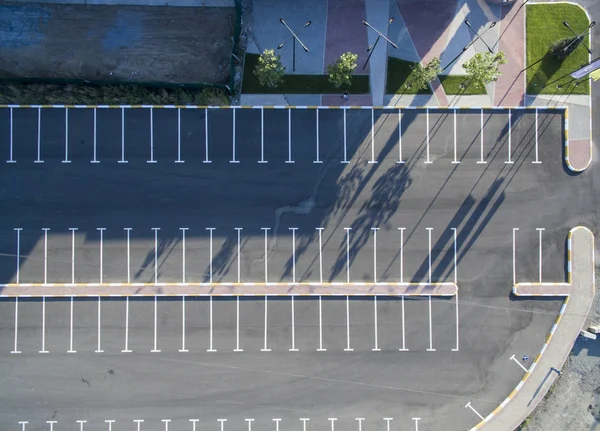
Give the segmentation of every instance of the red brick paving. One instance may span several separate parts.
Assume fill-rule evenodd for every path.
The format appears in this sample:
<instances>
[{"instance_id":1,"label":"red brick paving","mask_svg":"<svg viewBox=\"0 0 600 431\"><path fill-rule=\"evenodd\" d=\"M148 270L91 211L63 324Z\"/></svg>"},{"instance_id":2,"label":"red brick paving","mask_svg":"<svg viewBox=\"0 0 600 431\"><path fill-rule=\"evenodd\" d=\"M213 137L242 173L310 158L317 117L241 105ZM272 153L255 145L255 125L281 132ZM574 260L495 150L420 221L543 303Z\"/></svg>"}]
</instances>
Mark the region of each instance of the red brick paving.
<instances>
[{"instance_id":1,"label":"red brick paving","mask_svg":"<svg viewBox=\"0 0 600 431\"><path fill-rule=\"evenodd\" d=\"M589 164L591 160L592 154L590 143L590 139L581 139L579 140L569 140L568 144L569 148L568 154L569 158L569 163L574 169L581 170L585 169Z\"/></svg>"}]
</instances>

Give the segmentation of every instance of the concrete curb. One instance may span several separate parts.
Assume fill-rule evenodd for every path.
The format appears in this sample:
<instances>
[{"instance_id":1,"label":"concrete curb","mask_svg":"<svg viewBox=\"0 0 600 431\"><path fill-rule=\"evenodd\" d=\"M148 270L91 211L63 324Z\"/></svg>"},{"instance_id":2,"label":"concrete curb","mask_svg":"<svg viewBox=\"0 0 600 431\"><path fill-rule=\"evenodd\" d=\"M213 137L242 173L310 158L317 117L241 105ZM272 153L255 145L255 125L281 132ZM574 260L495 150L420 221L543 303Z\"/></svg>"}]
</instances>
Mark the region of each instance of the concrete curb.
<instances>
[{"instance_id":1,"label":"concrete curb","mask_svg":"<svg viewBox=\"0 0 600 431\"><path fill-rule=\"evenodd\" d=\"M567 111L566 107L523 106L440 106L436 105L430 106L385 106L381 105L373 106L347 106L338 105L320 106L314 105L310 106L306 105L229 105L220 106L199 105L0 105L0 108L9 108L50 109L54 108L65 109L130 109L234 109L343 109L361 109L365 110L376 109L380 110L391 109L402 109L411 110L420 109L443 110L509 110L532 110L536 109L545 110L562 110Z\"/></svg>"}]
</instances>

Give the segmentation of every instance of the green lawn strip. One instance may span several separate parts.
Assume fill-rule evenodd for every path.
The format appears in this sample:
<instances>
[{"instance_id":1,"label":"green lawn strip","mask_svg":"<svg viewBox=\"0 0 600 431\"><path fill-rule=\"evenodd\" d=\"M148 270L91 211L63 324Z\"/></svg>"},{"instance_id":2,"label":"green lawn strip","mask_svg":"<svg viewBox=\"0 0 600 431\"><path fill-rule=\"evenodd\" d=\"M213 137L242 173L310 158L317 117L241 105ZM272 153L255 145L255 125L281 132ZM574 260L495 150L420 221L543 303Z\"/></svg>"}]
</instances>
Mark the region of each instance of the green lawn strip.
<instances>
[{"instance_id":1,"label":"green lawn strip","mask_svg":"<svg viewBox=\"0 0 600 431\"><path fill-rule=\"evenodd\" d=\"M473 83L469 84L469 80L466 76L456 75L440 75L439 79L447 95L483 95L487 93L484 85L475 86ZM465 89L461 89L461 82L467 85Z\"/></svg>"},{"instance_id":2,"label":"green lawn strip","mask_svg":"<svg viewBox=\"0 0 600 431\"><path fill-rule=\"evenodd\" d=\"M255 67L258 61L259 55L255 54L246 54L242 84L242 93L249 94L341 94L344 90L348 90L350 94L368 94L370 90L368 75L354 75L351 80L352 82L350 86L344 86L337 88L329 81L329 75L314 75L286 74L282 82L278 87L274 88L265 87L260 84L254 72Z\"/></svg>"},{"instance_id":3,"label":"green lawn strip","mask_svg":"<svg viewBox=\"0 0 600 431\"><path fill-rule=\"evenodd\" d=\"M405 83L409 81L410 76L412 72L411 68L415 63L399 59L392 57L388 57L386 90L386 94L431 94L431 90L428 88L424 90L418 90L414 88L406 88Z\"/></svg>"},{"instance_id":4,"label":"green lawn strip","mask_svg":"<svg viewBox=\"0 0 600 431\"><path fill-rule=\"evenodd\" d=\"M570 30L562 24L566 20L576 32L582 32L589 26L589 21L583 9L577 5L565 3L554 3L552 4L527 4L526 9L526 57L527 63L526 82L528 94L576 94L585 95L589 94L589 82L587 78L581 80L577 86L573 83L569 74L575 70L588 63L589 57L586 49L582 44L564 59L559 59L548 53L552 44L564 38L573 36ZM589 36L585 36L585 42L589 47ZM558 88L559 84L563 88Z\"/></svg>"}]
</instances>

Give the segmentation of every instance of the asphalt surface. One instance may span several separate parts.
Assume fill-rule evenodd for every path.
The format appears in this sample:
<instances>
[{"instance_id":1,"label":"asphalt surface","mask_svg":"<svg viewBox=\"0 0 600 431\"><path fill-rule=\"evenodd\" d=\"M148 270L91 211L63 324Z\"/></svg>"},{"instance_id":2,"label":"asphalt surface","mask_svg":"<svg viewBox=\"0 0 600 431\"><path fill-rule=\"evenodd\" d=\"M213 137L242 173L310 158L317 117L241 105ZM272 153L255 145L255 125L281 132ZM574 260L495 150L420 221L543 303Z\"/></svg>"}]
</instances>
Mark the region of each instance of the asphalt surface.
<instances>
[{"instance_id":1,"label":"asphalt surface","mask_svg":"<svg viewBox=\"0 0 600 431\"><path fill-rule=\"evenodd\" d=\"M594 184L594 170L573 177L563 165L562 115L555 111L539 111L537 157L534 111L512 112L510 164L508 160L508 112L499 110L483 112L483 153L481 149L481 112L458 111L456 117L457 150L454 164L454 113L430 110L428 156L426 111L414 110L402 112L402 165L398 140L398 111L374 111L375 129L371 135L371 110L347 111L345 164L343 110L319 110L318 148L315 110L291 111L292 127L288 129L288 110L264 110L264 150L261 151L261 110L237 110L234 156L232 110L208 111L208 157L204 110L182 110L180 154L177 150L177 110L154 110L152 141L149 110L126 110L123 142L120 110L97 110L96 164L93 153L93 110L69 110L68 151L65 147L65 109L42 110L40 164L37 160L37 110L14 109L13 114L13 159L2 171L3 180L0 243L0 280L16 282L17 227L19 231L19 282L71 282L73 242L71 228L75 228L75 282L113 281L182 282L185 250L185 281L336 281L429 281L459 281L459 336L457 340L455 300L432 300L430 319L428 299L405 301L406 352L402 352L402 300L378 300L377 324L373 298L349 303L351 352L347 352L346 299L322 301L320 320L318 299L296 301L297 351L291 351L291 301L268 300L268 353L264 348L265 300L240 300L240 342L244 352L236 352L236 300L213 301L213 352L206 352L210 310L206 300L186 300L187 353L182 349L182 299L157 301L157 340L159 352L154 352L154 301L131 300L128 319L124 301L102 302L102 354L97 350L97 299L74 301L74 354L70 350L70 301L18 301L18 354L14 354L15 300L0 303L0 363L5 377L0 425L15 430L19 421L29 421L28 429L48 429L47 419L76 426L75 420L88 420L84 429L107 429L106 419L135 430L134 419L145 419L141 429L165 429L162 419L172 419L171 427L192 427L188 419L200 418L202 429L221 429L217 419L227 419L226 429L248 429L247 418L256 420L250 426L275 428L274 417L302 430L302 418L310 418L309 426L331 426L328 418L337 418L336 427L359 429L355 418L366 418L363 426L385 429L385 417L394 417L390 429L414 429L414 418L421 418L418 429L442 429L451 420L455 429L466 429L480 419L464 405L469 401L484 416L496 407L524 374L509 356L536 355L560 308L559 301L522 301L509 298L513 280L513 228L515 232L516 281L538 281L540 229L542 233L542 280L565 280L565 240L570 226L596 220L588 195ZM0 135L8 156L9 111L1 110ZM265 275L265 233L267 227L268 270ZM132 353L123 353L126 332ZM236 227L240 228L239 267ZM130 228L129 267L126 228ZM185 249L180 228L187 228ZM380 351L375 351L375 324ZM43 228L49 228L46 247ZM319 246L318 228L324 227Z\"/></svg>"}]
</instances>

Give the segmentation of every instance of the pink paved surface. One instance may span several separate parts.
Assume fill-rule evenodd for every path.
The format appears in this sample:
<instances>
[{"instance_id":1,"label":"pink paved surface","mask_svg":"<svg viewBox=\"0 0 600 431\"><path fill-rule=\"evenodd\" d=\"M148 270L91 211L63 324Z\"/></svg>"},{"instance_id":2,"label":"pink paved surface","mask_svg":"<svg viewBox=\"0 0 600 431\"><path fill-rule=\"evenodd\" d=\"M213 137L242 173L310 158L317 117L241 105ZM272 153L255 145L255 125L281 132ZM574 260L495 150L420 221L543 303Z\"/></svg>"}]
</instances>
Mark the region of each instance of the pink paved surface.
<instances>
[{"instance_id":1,"label":"pink paved surface","mask_svg":"<svg viewBox=\"0 0 600 431\"><path fill-rule=\"evenodd\" d=\"M357 66L355 74L369 74L369 65L363 71L362 68L368 55L367 50L368 46L367 31L367 27L361 23L366 17L365 0L328 0L326 36L325 45L325 54L324 73L326 73L328 65L334 63L339 57L342 54L349 51L358 54Z\"/></svg>"},{"instance_id":2,"label":"pink paved surface","mask_svg":"<svg viewBox=\"0 0 600 431\"><path fill-rule=\"evenodd\" d=\"M349 94L349 100L345 101L341 96L332 95L328 95L322 96L322 100L321 105L324 106L372 106L372 96L368 94L355 95Z\"/></svg>"},{"instance_id":3,"label":"pink paved surface","mask_svg":"<svg viewBox=\"0 0 600 431\"><path fill-rule=\"evenodd\" d=\"M583 139L579 140L569 140L568 145L569 149L568 154L569 158L569 162L572 167L577 170L582 170L586 168L589 164L591 160L592 155L590 143L590 139Z\"/></svg>"},{"instance_id":4,"label":"pink paved surface","mask_svg":"<svg viewBox=\"0 0 600 431\"><path fill-rule=\"evenodd\" d=\"M499 106L520 106L524 105L525 84L524 59L525 32L524 28L525 16L525 7L517 3L511 6L502 6L502 17L499 23L500 38L498 48L506 54L507 64L500 66L501 75L495 85L494 105Z\"/></svg>"}]
</instances>

